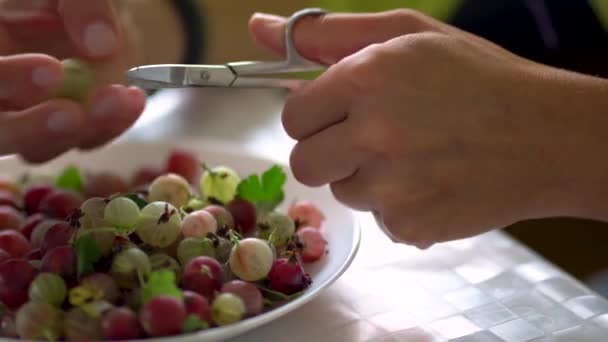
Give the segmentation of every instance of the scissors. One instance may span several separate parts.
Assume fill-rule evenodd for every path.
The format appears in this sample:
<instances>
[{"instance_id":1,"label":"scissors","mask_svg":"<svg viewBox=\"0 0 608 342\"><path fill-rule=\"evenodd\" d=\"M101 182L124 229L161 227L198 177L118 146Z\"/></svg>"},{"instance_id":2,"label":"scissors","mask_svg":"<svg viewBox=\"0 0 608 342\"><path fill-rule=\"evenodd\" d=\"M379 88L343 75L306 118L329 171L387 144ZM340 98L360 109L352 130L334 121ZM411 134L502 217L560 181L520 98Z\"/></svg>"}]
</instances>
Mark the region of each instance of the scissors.
<instances>
[{"instance_id":1,"label":"scissors","mask_svg":"<svg viewBox=\"0 0 608 342\"><path fill-rule=\"evenodd\" d=\"M326 67L305 58L299 54L293 43L293 28L297 21L305 16L322 15L327 12L318 8L309 8L295 12L287 21L285 38L286 59L282 61L271 61L265 62L253 61L233 62L217 65L173 64L163 64L139 66L129 70L126 75L130 84L145 89L212 87L243 88L286 88L290 89L301 84L303 80L267 77L272 75L322 70Z\"/></svg>"}]
</instances>

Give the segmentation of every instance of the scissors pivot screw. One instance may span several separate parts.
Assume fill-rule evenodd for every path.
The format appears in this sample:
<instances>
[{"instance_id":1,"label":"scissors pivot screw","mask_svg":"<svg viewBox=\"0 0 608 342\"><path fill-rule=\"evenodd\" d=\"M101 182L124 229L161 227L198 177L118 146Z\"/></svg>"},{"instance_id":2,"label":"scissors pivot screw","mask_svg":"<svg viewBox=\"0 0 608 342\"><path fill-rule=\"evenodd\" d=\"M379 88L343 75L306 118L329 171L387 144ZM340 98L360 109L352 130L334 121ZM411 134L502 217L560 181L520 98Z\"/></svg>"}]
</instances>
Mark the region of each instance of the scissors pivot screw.
<instances>
[{"instance_id":1,"label":"scissors pivot screw","mask_svg":"<svg viewBox=\"0 0 608 342\"><path fill-rule=\"evenodd\" d=\"M211 77L210 73L207 71L201 71L200 76L201 79L205 81L208 81Z\"/></svg>"}]
</instances>

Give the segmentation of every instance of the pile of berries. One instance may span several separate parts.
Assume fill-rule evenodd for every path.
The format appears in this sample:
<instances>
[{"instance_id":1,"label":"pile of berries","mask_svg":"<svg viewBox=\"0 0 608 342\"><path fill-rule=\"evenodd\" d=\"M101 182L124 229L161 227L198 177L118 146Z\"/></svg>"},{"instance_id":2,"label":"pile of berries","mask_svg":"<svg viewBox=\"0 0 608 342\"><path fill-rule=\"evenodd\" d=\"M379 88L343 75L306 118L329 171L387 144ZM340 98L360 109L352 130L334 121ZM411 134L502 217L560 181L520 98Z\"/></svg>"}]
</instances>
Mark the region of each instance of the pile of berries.
<instances>
[{"instance_id":1,"label":"pile of berries","mask_svg":"<svg viewBox=\"0 0 608 342\"><path fill-rule=\"evenodd\" d=\"M176 335L232 324L263 313L294 299L310 286L312 278L305 270L305 264L317 262L328 252L322 229L324 215L314 204L302 200L292 202L283 213L277 209L284 200L283 187L286 177L279 166L274 165L261 175L253 174L243 178L228 166L208 167L187 151L174 148L162 168L143 166L128 180L110 172L84 173L75 166L68 166L61 173L50 178L25 175L19 179L0 178L0 336L33 340L119 340Z\"/></svg>"}]
</instances>

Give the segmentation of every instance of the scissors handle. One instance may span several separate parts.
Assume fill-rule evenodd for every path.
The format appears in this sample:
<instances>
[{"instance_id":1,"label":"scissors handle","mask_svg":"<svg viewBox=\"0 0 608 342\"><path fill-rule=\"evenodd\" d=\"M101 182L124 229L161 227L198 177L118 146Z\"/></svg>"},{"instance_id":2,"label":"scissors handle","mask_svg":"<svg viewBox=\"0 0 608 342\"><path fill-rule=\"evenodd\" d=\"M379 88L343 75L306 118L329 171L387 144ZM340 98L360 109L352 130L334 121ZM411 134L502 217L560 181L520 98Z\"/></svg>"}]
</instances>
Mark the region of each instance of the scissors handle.
<instances>
[{"instance_id":1,"label":"scissors handle","mask_svg":"<svg viewBox=\"0 0 608 342\"><path fill-rule=\"evenodd\" d=\"M236 62L228 64L238 76L256 75L299 72L314 71L319 71L325 69L325 66L312 61L300 55L295 46L293 38L293 29L298 20L307 16L317 16L325 14L325 10L318 8L308 8L296 12L289 18L286 25L285 38L286 59L282 61L272 62Z\"/></svg>"}]
</instances>

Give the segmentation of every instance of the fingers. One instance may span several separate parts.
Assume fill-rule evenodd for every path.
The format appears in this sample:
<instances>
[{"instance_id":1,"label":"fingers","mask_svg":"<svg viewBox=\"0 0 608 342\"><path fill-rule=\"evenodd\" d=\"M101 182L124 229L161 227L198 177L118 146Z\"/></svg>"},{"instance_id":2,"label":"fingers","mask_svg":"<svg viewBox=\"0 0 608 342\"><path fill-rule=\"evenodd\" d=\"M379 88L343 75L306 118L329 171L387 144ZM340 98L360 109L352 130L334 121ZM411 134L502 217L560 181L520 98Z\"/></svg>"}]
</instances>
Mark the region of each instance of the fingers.
<instances>
[{"instance_id":1,"label":"fingers","mask_svg":"<svg viewBox=\"0 0 608 342\"><path fill-rule=\"evenodd\" d=\"M338 70L331 68L315 80L291 95L287 100L282 113L282 123L287 134L292 138L297 140L301 140L310 136L346 119L348 110L349 94L350 89L344 84L343 80L340 76Z\"/></svg>"},{"instance_id":2,"label":"fingers","mask_svg":"<svg viewBox=\"0 0 608 342\"><path fill-rule=\"evenodd\" d=\"M112 6L112 1L106 0L85 1L79 0L59 0L58 5L58 10L63 19L66 30L82 54L91 58L101 58L111 56L119 47L122 36L116 15Z\"/></svg>"},{"instance_id":3,"label":"fingers","mask_svg":"<svg viewBox=\"0 0 608 342\"><path fill-rule=\"evenodd\" d=\"M335 198L344 205L355 210L364 211L369 211L373 209L372 196L364 196L363 194L370 190L370 179L364 174L365 170L358 169L353 175L347 178L331 183L330 188Z\"/></svg>"},{"instance_id":4,"label":"fingers","mask_svg":"<svg viewBox=\"0 0 608 342\"><path fill-rule=\"evenodd\" d=\"M63 79L63 71L61 62L54 58L46 55L38 54L22 54L5 57L0 57L0 108L5 109L13 109L20 110L38 103L42 101L60 87Z\"/></svg>"},{"instance_id":5,"label":"fingers","mask_svg":"<svg viewBox=\"0 0 608 342\"><path fill-rule=\"evenodd\" d=\"M326 64L331 65L371 44L380 43L405 34L418 32L429 29L430 25L425 21L422 15L410 10L398 10L389 12L358 14L327 14L323 16L301 18L294 28L294 43L299 52L305 57ZM255 41L279 54L284 55L284 34L287 18L265 14L254 14L249 23L250 31Z\"/></svg>"},{"instance_id":6,"label":"fingers","mask_svg":"<svg viewBox=\"0 0 608 342\"><path fill-rule=\"evenodd\" d=\"M87 126L82 134L82 139L78 146L83 149L91 149L102 145L108 142L129 128L137 119L144 110L146 98L142 90L135 88L128 88L118 85L114 85L103 88L92 99L90 109L90 117Z\"/></svg>"},{"instance_id":7,"label":"fingers","mask_svg":"<svg viewBox=\"0 0 608 342\"><path fill-rule=\"evenodd\" d=\"M340 123L322 131L296 144L291 154L290 165L296 179L302 183L309 186L320 186L324 184L338 181L353 175L365 158L362 154L357 151L350 142L352 141L352 128L346 123Z\"/></svg>"},{"instance_id":8,"label":"fingers","mask_svg":"<svg viewBox=\"0 0 608 342\"><path fill-rule=\"evenodd\" d=\"M0 113L0 155L17 153L22 155L27 160L33 162L41 162L49 159L77 145L80 139L80 133L86 121L84 112L81 107L71 101L56 99L38 105L19 112Z\"/></svg>"},{"instance_id":9,"label":"fingers","mask_svg":"<svg viewBox=\"0 0 608 342\"><path fill-rule=\"evenodd\" d=\"M94 97L90 107L90 112L85 112L82 106L74 102L61 99L51 100L19 112L0 113L0 155L16 153L22 155L28 161L37 163L48 160L72 148L77 147L88 149L104 144L124 131L133 124L144 109L145 101L145 95L141 90L134 88L126 88L122 86L110 86L99 91Z\"/></svg>"}]
</instances>

